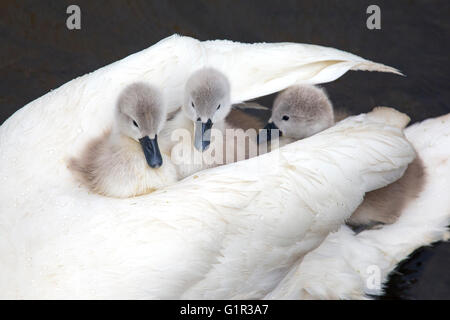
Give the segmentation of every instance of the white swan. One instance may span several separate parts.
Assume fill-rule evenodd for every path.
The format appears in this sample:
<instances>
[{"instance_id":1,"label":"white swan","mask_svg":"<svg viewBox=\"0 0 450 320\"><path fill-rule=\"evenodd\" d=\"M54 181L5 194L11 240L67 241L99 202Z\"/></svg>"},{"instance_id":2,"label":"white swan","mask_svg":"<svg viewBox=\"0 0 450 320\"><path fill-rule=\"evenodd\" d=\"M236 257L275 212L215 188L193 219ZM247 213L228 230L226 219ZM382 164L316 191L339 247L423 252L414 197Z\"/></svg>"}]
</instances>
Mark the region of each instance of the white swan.
<instances>
[{"instance_id":1,"label":"white swan","mask_svg":"<svg viewBox=\"0 0 450 320\"><path fill-rule=\"evenodd\" d=\"M405 134L416 150L417 157L414 163L400 180L387 187L385 192L379 195L379 202L371 203L381 211L396 209L399 218L395 223L376 230L366 230L356 235L348 226L342 226L338 232L330 234L321 246L306 255L302 261L298 261L285 278L277 287L264 298L271 299L367 299L369 295L379 295L383 293L383 285L397 264L418 248L442 240L448 240L449 236L447 227L450 223L450 200L448 196L450 188L450 114L418 123L406 128Z\"/></svg>"},{"instance_id":2,"label":"white swan","mask_svg":"<svg viewBox=\"0 0 450 320\"><path fill-rule=\"evenodd\" d=\"M262 222L250 215L252 222L248 225L239 222L241 230L236 234L226 234L226 246L220 249L220 259L214 261L207 274L202 274L199 280L183 293L182 298L194 299L254 299L263 298L281 278L293 263L302 259L304 253L312 250L324 235L343 222L342 217L348 218L353 210L347 206L354 190L375 178L381 178L382 184L389 184L390 176L381 177L378 165L382 163L384 168L387 153L373 150L368 153L375 157L368 161L375 165L372 172L366 171L367 167L352 177L347 176L353 165L349 152L356 156L359 151L370 149L379 142L385 141L391 148L395 146L387 142L386 136L380 139L372 136L371 121L388 121L392 120L391 124L405 124L408 120L404 115L389 109L381 108L371 113L352 118L315 136L299 141L278 149L283 163L271 170L284 174L283 168L290 168L288 173L295 181L279 185L280 181L273 185L265 185L263 195L256 195L249 200L251 210L262 210ZM243 167L245 171L236 171L241 178L245 172L251 173L257 164L263 172L270 167L257 161L273 161L273 157L278 155L276 151L220 169ZM291 206L290 197L286 193L295 189L295 193L302 198L301 202ZM321 212L318 216L299 216L305 206L312 212ZM384 124L376 129L377 135L387 128ZM376 189L380 185L374 184L366 191ZM311 165L316 169L310 170L302 170ZM272 203L275 199L281 202L278 206ZM304 167L301 171L296 171L297 165ZM248 215L248 210L242 210L240 214ZM400 155L393 163L400 160L405 155ZM360 140L349 141L345 137ZM296 210L294 216L286 217ZM258 209L259 201L264 201ZM294 158L297 164L292 167ZM354 148L356 144L362 149ZM379 158L382 153L384 160ZM348 168L343 170L342 165Z\"/></svg>"},{"instance_id":3,"label":"white swan","mask_svg":"<svg viewBox=\"0 0 450 320\"><path fill-rule=\"evenodd\" d=\"M14 205L11 201L2 202L2 212L14 213L13 217L2 214L2 243L6 244L1 251L3 261L0 272L2 297L30 298L195 298L261 298L276 285L293 263L319 244L329 232L337 228L359 205L365 192L381 187L398 179L414 156L412 148L403 137L401 127L409 120L404 115L390 109L379 109L372 113L351 118L315 136L293 143L275 151L252 159L204 171L183 181L140 198L124 199L107 198L74 189L70 184L60 185L58 189L42 190L38 187ZM2 196L7 193L2 187Z\"/></svg>"},{"instance_id":4,"label":"white swan","mask_svg":"<svg viewBox=\"0 0 450 320\"><path fill-rule=\"evenodd\" d=\"M115 199L88 193L77 185L67 167L67 157L79 153L89 140L98 135L112 123L114 103L124 85L137 80L164 85L170 111L181 105L184 83L193 70L208 65L217 67L231 80L231 101L244 100L278 91L297 82L321 82L332 81L350 69L389 71L395 70L331 48L293 44L262 44L250 45L221 41L201 42L190 38L173 36L146 50L72 81L29 104L17 112L0 127L0 255L0 296L8 298L97 297L195 297L208 293L200 287L215 284L215 296L262 297L273 287L295 260L315 246L357 206L365 192L384 185L397 179L413 156L399 129L379 123L382 112L356 117L313 138L280 149L280 162L276 165L276 153L203 172L169 188L139 198ZM199 282L213 264L217 265L208 282ZM353 127L362 129L342 140L342 131L351 132ZM223 279L230 281L227 292L219 288ZM329 212L315 221L313 212L325 212ZM404 124L403 117L393 116L398 125ZM248 243L248 251L241 243ZM361 151L353 147L360 144ZM299 207L306 209L299 214Z\"/></svg>"}]
</instances>

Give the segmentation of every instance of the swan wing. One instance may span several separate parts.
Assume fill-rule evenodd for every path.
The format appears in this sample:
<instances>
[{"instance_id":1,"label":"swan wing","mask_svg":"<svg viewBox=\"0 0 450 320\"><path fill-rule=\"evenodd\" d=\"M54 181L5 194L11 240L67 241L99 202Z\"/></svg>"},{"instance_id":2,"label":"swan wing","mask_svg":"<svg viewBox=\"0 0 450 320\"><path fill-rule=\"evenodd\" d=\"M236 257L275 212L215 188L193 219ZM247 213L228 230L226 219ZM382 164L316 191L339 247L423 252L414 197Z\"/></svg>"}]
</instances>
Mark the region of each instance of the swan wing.
<instances>
[{"instance_id":1,"label":"swan wing","mask_svg":"<svg viewBox=\"0 0 450 320\"><path fill-rule=\"evenodd\" d=\"M397 179L412 155L399 129L365 115L346 123L350 126L342 132L326 132L341 148L325 153L326 141L303 142L309 151L305 153L294 145L281 151L282 161L274 165L273 154L251 162L218 168L197 181L192 177L188 181L143 197L122 200L103 197L89 193L75 181L67 167L67 160L80 152L91 139L103 133L111 124L117 97L123 87L134 81L147 81L164 89L170 111L178 108L182 101L184 83L193 70L208 65L225 71L234 87L233 101L240 101L275 92L297 82L314 83L332 81L350 69L396 71L335 49L297 44L241 44L228 41L201 42L196 39L174 35L149 48L69 82L30 103L18 111L0 127L0 217L1 295L7 297L175 297L180 295L218 261L220 254L233 246L226 239L260 217L280 215L285 226L299 226L300 230L261 227L260 234L269 231L287 234L286 246L309 233L303 226L312 226L316 235L293 250L298 257L311 248L355 206L360 202L365 192ZM338 179L347 178L347 190L333 190L344 202L335 215L316 214L340 202L324 199L323 192L339 186ZM277 68L262 69L260 62L271 66L274 57L281 58L276 64ZM277 201L268 201L274 186L279 186ZM265 251L256 251L248 258L250 265ZM305 154L316 155L324 154L316 165ZM292 207L306 207L304 214L296 215ZM368 153L358 153L352 144L361 146ZM349 157L355 162L351 170L345 162ZM380 139L362 139L364 132ZM273 276L274 281L284 271L284 266ZM350 188L350 181L357 181L358 188ZM314 221L323 216L324 225ZM281 215L286 207L292 214ZM307 186L316 186L305 194ZM249 169L259 164L261 170ZM280 170L281 175L266 169ZM303 169L303 162L312 167ZM288 67L295 60L295 68ZM332 163L323 168L319 164Z\"/></svg>"},{"instance_id":2,"label":"swan wing","mask_svg":"<svg viewBox=\"0 0 450 320\"><path fill-rule=\"evenodd\" d=\"M367 60L353 54L333 48L307 44L287 43L262 43L248 44L223 40L215 40L201 43L205 54L205 65L212 66L220 70L227 75L231 83L232 102L236 103L249 100L280 91L292 85L300 83L316 84L334 81L350 70L387 72L402 75L400 71L394 68Z\"/></svg>"},{"instance_id":3,"label":"swan wing","mask_svg":"<svg viewBox=\"0 0 450 320\"><path fill-rule=\"evenodd\" d=\"M394 224L385 226L381 229L367 230L355 235L351 229L343 225L338 232L330 234L320 247L306 255L302 262L297 263L275 289L265 298L276 299L364 299L371 295L379 295L383 293L383 284L399 262L406 259L416 248L449 238L447 227L450 223L450 200L446 191L450 190L450 114L440 117L412 125L405 130L405 134L417 152L416 166L411 166L412 171L407 175L420 176L419 180L405 180L406 176L400 181L401 194L391 192L386 199L380 199L380 210L386 209L381 205L382 201L398 208L400 217Z\"/></svg>"},{"instance_id":4,"label":"swan wing","mask_svg":"<svg viewBox=\"0 0 450 320\"><path fill-rule=\"evenodd\" d=\"M183 103L184 87L187 79L195 70L207 66L214 67L225 73L230 78L232 102L238 103L276 92L296 83L308 83L315 84L333 81L350 70L361 70L400 73L397 69L367 60L353 54L332 48L306 44L288 43L262 43L248 44L225 40L203 41L183 36L173 35L146 49L71 81L28 104L9 120L15 122L12 126L16 127L19 121L25 121L23 127L28 125L21 115L26 112L29 121L42 121L40 126L48 130L58 130L45 127L46 122L56 120L60 127L65 126L65 135L70 137L85 132L95 135L101 133L111 122L114 106L122 88L134 81L145 81L163 89L169 113L177 109Z\"/></svg>"},{"instance_id":5,"label":"swan wing","mask_svg":"<svg viewBox=\"0 0 450 320\"><path fill-rule=\"evenodd\" d=\"M410 162L414 157L414 150L401 138L402 134L399 127L387 126L383 121L395 119L400 126L406 125L408 118L392 109L380 108L368 114L350 118L327 130L314 136L283 147L267 155L234 164L232 173L236 175L236 181L254 174L258 182L258 194L245 197L249 199L238 212L240 230L225 238L227 245L220 249L219 259L198 282L183 294L182 298L219 299L256 299L261 298L276 285L295 262L302 259L303 255L316 247L330 231L337 229L362 200L364 192L382 187L399 178L406 168L404 164ZM243 189L239 182L239 189L235 191L228 190L226 194L242 193ZM219 171L226 174L228 180L230 172L224 167ZM208 176L221 181L213 176L209 171ZM251 218L246 224L241 221ZM277 166L272 166L275 158Z\"/></svg>"},{"instance_id":6,"label":"swan wing","mask_svg":"<svg viewBox=\"0 0 450 320\"><path fill-rule=\"evenodd\" d=\"M390 109L378 109L371 113L350 118L315 136L294 143L262 156L201 172L171 186L138 198L122 199L109 198L90 193L71 179L62 159L46 180L32 170L26 175L20 173L29 161L37 161L46 169L39 152L33 159L15 159L1 163L10 166L0 174L7 179L0 185L1 289L1 297L30 298L232 298L261 298L281 280L292 264L320 244L330 231L335 229L359 206L365 192L385 185L399 178L414 155L414 151L404 137L401 128L405 123L405 116ZM32 136L32 131L23 133Z\"/></svg>"}]
</instances>

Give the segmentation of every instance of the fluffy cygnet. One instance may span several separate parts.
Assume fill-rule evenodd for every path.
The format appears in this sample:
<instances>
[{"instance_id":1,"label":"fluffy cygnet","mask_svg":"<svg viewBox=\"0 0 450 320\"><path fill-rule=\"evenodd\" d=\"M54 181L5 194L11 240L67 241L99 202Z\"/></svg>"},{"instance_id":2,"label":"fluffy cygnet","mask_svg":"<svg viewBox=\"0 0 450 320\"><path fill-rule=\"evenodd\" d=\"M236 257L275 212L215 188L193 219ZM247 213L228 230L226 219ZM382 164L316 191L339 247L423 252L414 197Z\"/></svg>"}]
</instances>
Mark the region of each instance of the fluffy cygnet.
<instances>
[{"instance_id":1,"label":"fluffy cygnet","mask_svg":"<svg viewBox=\"0 0 450 320\"><path fill-rule=\"evenodd\" d=\"M273 134L278 134L280 136L280 146L305 138L324 130L334 125L334 118L333 107L324 90L318 87L310 85L296 85L289 88L279 94L276 98L273 105L271 118L266 126L258 138L258 142L270 141L274 137ZM267 134L266 138L263 134Z\"/></svg>"},{"instance_id":2,"label":"fluffy cygnet","mask_svg":"<svg viewBox=\"0 0 450 320\"><path fill-rule=\"evenodd\" d=\"M184 102L181 108L169 114L167 123L161 133L161 150L171 154L171 158L177 167L179 177L183 178L201 170L249 158L251 153L257 155L256 134L257 130L263 126L258 119L247 114L240 109L254 109L259 107L252 104L242 104L233 109L230 100L230 85L226 76L221 72L212 68L202 68L191 75L186 84ZM253 129L252 136L246 134L248 129Z\"/></svg>"},{"instance_id":3,"label":"fluffy cygnet","mask_svg":"<svg viewBox=\"0 0 450 320\"><path fill-rule=\"evenodd\" d=\"M334 113L333 107L324 90L317 87L306 85L301 85L288 88L277 97L274 103L271 119L266 127L267 131L259 135L259 142L263 143L266 134L268 140L273 139L275 134L281 135L279 145L281 146L310 136L326 129L334 124L334 118L341 120L347 116L346 112ZM410 181L416 179L415 174L420 173L420 169L414 169L418 165L416 160L408 169L404 177L398 181L384 188L367 193L364 201L347 221L347 223L353 226L359 226L368 227L378 224L390 224L396 221L400 212L394 204L389 208L380 209L386 203L390 204L399 202L401 190L409 190L404 192L402 196L409 193L417 192ZM407 188L405 185L409 183L411 186ZM388 191L392 197L386 196Z\"/></svg>"},{"instance_id":4,"label":"fluffy cygnet","mask_svg":"<svg viewBox=\"0 0 450 320\"><path fill-rule=\"evenodd\" d=\"M211 68L203 68L193 73L186 83L183 111L186 116L195 123L194 128L194 145L197 150L203 151L209 146L211 138L211 129L214 124L224 121L231 110L230 89L230 84L226 76L218 70Z\"/></svg>"},{"instance_id":5,"label":"fluffy cygnet","mask_svg":"<svg viewBox=\"0 0 450 320\"><path fill-rule=\"evenodd\" d=\"M78 158L71 159L69 167L73 170L80 180L94 192L113 197L129 197L148 193L173 182L177 181L176 169L168 157L162 155L159 149L157 137L163 127L166 120L166 111L161 92L154 87L143 83L133 83L124 89L117 101L114 124L106 133L90 142Z\"/></svg>"}]
</instances>

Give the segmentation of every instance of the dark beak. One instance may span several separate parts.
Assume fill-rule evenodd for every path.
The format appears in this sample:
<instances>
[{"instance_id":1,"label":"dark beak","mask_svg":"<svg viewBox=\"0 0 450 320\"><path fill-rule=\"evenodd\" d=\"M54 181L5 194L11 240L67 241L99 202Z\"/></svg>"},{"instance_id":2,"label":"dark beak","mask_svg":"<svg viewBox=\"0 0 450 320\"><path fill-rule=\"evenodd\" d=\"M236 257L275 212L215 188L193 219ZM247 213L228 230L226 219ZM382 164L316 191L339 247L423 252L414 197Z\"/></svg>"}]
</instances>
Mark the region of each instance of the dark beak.
<instances>
[{"instance_id":1,"label":"dark beak","mask_svg":"<svg viewBox=\"0 0 450 320\"><path fill-rule=\"evenodd\" d=\"M156 134L154 139L150 139L148 135L140 139L139 138L140 145L141 144L145 157L148 164L151 168L158 168L162 165L163 161L162 158L157 141L157 137Z\"/></svg>"},{"instance_id":2,"label":"dark beak","mask_svg":"<svg viewBox=\"0 0 450 320\"><path fill-rule=\"evenodd\" d=\"M280 138L278 137L282 136L282 132L279 129L274 123L275 122L269 122L259 133L257 137L257 143L266 142L270 141L273 138Z\"/></svg>"},{"instance_id":3,"label":"dark beak","mask_svg":"<svg viewBox=\"0 0 450 320\"><path fill-rule=\"evenodd\" d=\"M194 137L194 145L196 149L203 152L203 151L207 149L210 143L211 137L211 129L213 124L210 118L206 123L204 123L199 120L195 122Z\"/></svg>"}]
</instances>

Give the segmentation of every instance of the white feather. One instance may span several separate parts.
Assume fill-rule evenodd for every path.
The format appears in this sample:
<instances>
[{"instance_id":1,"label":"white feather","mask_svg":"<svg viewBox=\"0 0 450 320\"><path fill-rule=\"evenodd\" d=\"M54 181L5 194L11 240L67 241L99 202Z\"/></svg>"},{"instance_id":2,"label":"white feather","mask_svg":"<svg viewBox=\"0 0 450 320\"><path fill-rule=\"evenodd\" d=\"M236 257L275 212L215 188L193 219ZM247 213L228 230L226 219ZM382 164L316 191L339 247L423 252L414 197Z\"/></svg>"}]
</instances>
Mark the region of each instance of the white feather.
<instances>
[{"instance_id":1,"label":"white feather","mask_svg":"<svg viewBox=\"0 0 450 320\"><path fill-rule=\"evenodd\" d=\"M114 199L88 193L84 186L79 186L67 168L68 157L79 153L86 143L111 125L116 98L124 86L136 80L147 81L164 89L173 109L181 104L184 82L194 69L207 65L222 68L231 81L234 101L240 101L278 91L296 82L317 82L332 81L348 70L370 65L383 71L387 69L356 56L330 48L292 44L242 44L225 41L200 42L192 38L173 36L148 49L74 80L32 102L17 112L0 127L0 296L4 298L145 298L210 297L262 297L275 286L294 262L321 242L324 237L346 219L361 201L364 193L398 179L414 155L408 143L403 139L401 129L383 124L386 116L377 119L378 112L353 118L315 137L293 144L267 155L200 173L168 188L138 198Z\"/></svg>"},{"instance_id":2,"label":"white feather","mask_svg":"<svg viewBox=\"0 0 450 320\"><path fill-rule=\"evenodd\" d=\"M329 235L319 248L307 254L301 263L297 263L279 285L265 298L274 299L367 299L367 294L380 295L383 291L383 285L398 263L406 258L417 248L441 240L447 240L448 232L447 227L450 223L450 200L448 196L450 192L450 114L412 125L405 130L405 134L414 147L424 166L424 185L417 198L408 198L402 206L399 220L391 225L386 225L382 229L368 230L355 235L351 229L343 225L338 232ZM378 271L379 273L380 287L373 282ZM409 188L416 188L410 184Z\"/></svg>"},{"instance_id":3,"label":"white feather","mask_svg":"<svg viewBox=\"0 0 450 320\"><path fill-rule=\"evenodd\" d=\"M25 159L2 162L2 174L6 179L1 187L1 249L0 290L2 297L13 298L260 298L272 289L295 261L320 244L329 232L337 228L359 205L365 192L381 187L399 178L415 153L403 137L401 129L383 124L373 113L351 118L317 135L256 158L204 171L172 186L138 198L124 199L106 198L76 187L62 163L47 180L35 177L36 166L17 169L18 163L26 163ZM389 112L384 116L392 117L394 113Z\"/></svg>"}]
</instances>

